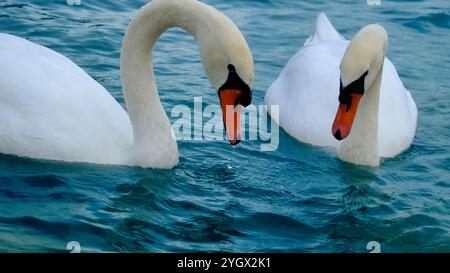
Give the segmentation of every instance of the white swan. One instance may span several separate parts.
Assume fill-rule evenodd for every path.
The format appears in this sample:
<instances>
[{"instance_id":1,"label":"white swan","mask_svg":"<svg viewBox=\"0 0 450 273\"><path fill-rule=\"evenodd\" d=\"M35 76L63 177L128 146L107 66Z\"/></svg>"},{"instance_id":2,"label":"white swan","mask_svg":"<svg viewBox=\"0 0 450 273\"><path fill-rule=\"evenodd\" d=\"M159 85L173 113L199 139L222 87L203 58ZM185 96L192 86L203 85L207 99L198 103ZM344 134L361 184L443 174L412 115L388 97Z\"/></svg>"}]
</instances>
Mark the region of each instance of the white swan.
<instances>
[{"instance_id":1,"label":"white swan","mask_svg":"<svg viewBox=\"0 0 450 273\"><path fill-rule=\"evenodd\" d=\"M124 165L166 169L174 167L178 162L179 158L176 140L172 136L171 125L160 101L153 74L152 57L153 48L159 37L167 28L181 27L195 36L208 77L221 99L222 108L230 104L247 106L251 101L251 90L253 79L253 59L248 46L242 34L229 18L206 4L193 0L154 0L141 8L130 25L124 39L121 55L121 73L124 96L128 114L110 94L84 71L67 58L47 48L9 34L0 34L0 153L32 158L74 162ZM239 126L226 128L231 144L238 143ZM240 117L236 114L224 119L225 125L238 123Z\"/></svg>"},{"instance_id":2,"label":"white swan","mask_svg":"<svg viewBox=\"0 0 450 273\"><path fill-rule=\"evenodd\" d=\"M393 157L405 150L411 145L415 134L417 121L417 107L411 95L404 87L393 64L385 57L388 39L386 31L380 25L369 25L360 30L351 42L346 41L333 27L324 13L320 13L317 19L316 33L308 39L296 55L288 62L278 78L269 88L265 97L265 105L280 105L280 111L278 119L281 127L289 134L300 141L319 146L329 146L337 148L339 158L345 161L360 165L379 166L380 157ZM339 79L342 83L341 89Z\"/></svg>"}]
</instances>

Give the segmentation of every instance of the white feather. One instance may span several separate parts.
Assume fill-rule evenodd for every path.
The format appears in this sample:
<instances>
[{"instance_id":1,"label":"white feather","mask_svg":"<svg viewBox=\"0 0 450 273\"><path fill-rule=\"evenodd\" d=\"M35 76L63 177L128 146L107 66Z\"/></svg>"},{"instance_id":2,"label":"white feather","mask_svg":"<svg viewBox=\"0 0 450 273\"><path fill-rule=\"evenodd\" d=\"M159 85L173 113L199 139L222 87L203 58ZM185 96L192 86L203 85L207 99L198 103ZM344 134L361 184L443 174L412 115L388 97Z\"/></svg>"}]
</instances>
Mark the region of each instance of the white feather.
<instances>
[{"instance_id":1,"label":"white feather","mask_svg":"<svg viewBox=\"0 0 450 273\"><path fill-rule=\"evenodd\" d=\"M127 31L122 50L121 63L122 81L128 114L112 96L98 83L79 67L67 58L47 48L8 34L0 34L0 117L0 153L39 159L106 164L115 164L157 168L173 168L178 162L178 151L176 142L172 136L171 125L160 101L153 73L152 60L153 47L160 35L167 29L173 27L180 27L193 34L198 40L204 66L212 84L216 88L220 87L228 77L227 65L233 64L241 77L251 88L253 79L253 59L244 37L230 19L210 6L194 0L154 0L140 9Z\"/></svg>"},{"instance_id":2,"label":"white feather","mask_svg":"<svg viewBox=\"0 0 450 273\"><path fill-rule=\"evenodd\" d=\"M281 127L291 136L303 142L318 146L330 146L339 150L341 143L332 136L332 126L338 106L340 70L339 66L350 41L339 39L333 34L334 39L309 39L307 45L300 49L288 62L278 77L268 89L265 96L265 105L280 105L279 122ZM417 107L409 91L405 89L394 66L389 59L385 58L382 79L379 104L378 123L378 154L382 157L394 157L408 148L411 144L415 135L417 119ZM325 33L330 33L330 27L323 23L325 15L321 14L318 19L317 32L314 37L321 37L321 26L325 25Z\"/></svg>"}]
</instances>

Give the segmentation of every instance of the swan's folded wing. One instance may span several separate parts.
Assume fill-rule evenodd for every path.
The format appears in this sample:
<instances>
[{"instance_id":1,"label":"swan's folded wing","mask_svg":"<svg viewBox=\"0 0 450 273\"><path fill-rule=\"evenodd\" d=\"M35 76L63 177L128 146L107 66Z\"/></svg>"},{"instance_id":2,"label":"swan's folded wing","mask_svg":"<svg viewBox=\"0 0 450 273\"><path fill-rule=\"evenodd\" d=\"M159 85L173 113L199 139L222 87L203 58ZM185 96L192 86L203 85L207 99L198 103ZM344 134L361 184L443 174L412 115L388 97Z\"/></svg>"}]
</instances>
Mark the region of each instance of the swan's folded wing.
<instances>
[{"instance_id":1,"label":"swan's folded wing","mask_svg":"<svg viewBox=\"0 0 450 273\"><path fill-rule=\"evenodd\" d=\"M315 32L312 36L308 37L306 41L304 42L304 46L308 46L313 45L320 41L329 40L345 40L343 36L335 29L324 12L321 12L318 16L316 20L316 25Z\"/></svg>"},{"instance_id":2,"label":"swan's folded wing","mask_svg":"<svg viewBox=\"0 0 450 273\"><path fill-rule=\"evenodd\" d=\"M413 142L416 130L417 120L417 107L409 91L404 86L398 74L396 69L390 60L386 58L384 64L381 88L379 110L379 142L380 156L389 158L395 156L408 149Z\"/></svg>"},{"instance_id":3,"label":"swan's folded wing","mask_svg":"<svg viewBox=\"0 0 450 273\"><path fill-rule=\"evenodd\" d=\"M269 88L266 93L265 101L266 105L279 105L279 118L280 126L290 135L300 141L318 146L329 146L338 148L340 143L333 136L331 132L332 125L338 106L339 84L339 64L348 42L344 41L326 41L309 47L302 48L296 55L291 58L282 71L277 79Z\"/></svg>"},{"instance_id":4,"label":"swan's folded wing","mask_svg":"<svg viewBox=\"0 0 450 273\"><path fill-rule=\"evenodd\" d=\"M118 154L118 147L131 143L131 127L127 114L111 95L98 83L79 67L67 58L56 52L18 37L0 33L0 117L0 153L9 154L32 158L69 161L77 161L101 163L110 160L117 160Z\"/></svg>"}]
</instances>

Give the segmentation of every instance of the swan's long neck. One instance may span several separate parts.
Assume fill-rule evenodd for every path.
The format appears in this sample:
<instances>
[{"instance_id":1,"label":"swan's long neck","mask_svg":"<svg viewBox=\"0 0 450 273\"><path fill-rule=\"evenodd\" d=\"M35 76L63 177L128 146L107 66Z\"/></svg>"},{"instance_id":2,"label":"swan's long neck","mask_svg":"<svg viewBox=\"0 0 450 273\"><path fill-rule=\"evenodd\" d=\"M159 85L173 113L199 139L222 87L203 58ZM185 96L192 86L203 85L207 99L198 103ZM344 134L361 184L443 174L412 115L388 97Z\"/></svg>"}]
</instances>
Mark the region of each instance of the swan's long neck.
<instances>
[{"instance_id":1,"label":"swan's long neck","mask_svg":"<svg viewBox=\"0 0 450 273\"><path fill-rule=\"evenodd\" d=\"M154 76L152 56L154 46L163 32L172 27L180 27L194 35L198 39L197 34L202 27L202 35L207 35L210 10L207 6L196 1L186 0L154 0L141 8L129 27L124 39L121 56L121 73L124 96L127 109L133 129L134 144L130 158L132 164L144 167L171 168L178 163L178 151L176 141L172 135L171 125L160 100Z\"/></svg>"},{"instance_id":2,"label":"swan's long neck","mask_svg":"<svg viewBox=\"0 0 450 273\"><path fill-rule=\"evenodd\" d=\"M342 143L339 149L339 156L342 160L375 167L379 165L378 127L378 116L380 92L383 67L371 86L365 93L358 108L350 135Z\"/></svg>"}]
</instances>

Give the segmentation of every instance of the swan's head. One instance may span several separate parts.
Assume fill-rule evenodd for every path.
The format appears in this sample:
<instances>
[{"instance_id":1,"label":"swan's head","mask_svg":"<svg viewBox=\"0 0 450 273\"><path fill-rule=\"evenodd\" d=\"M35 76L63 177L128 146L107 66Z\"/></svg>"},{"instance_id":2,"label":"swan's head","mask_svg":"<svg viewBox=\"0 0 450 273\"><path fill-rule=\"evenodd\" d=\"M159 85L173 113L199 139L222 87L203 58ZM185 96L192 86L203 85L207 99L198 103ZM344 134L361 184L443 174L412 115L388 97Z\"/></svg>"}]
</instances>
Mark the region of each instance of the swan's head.
<instances>
[{"instance_id":1,"label":"swan's head","mask_svg":"<svg viewBox=\"0 0 450 273\"><path fill-rule=\"evenodd\" d=\"M250 105L252 100L252 90L254 75L253 58L249 47L243 35L237 27L228 17L212 8L210 8L208 26L201 25L195 30L195 35L199 43L203 64L209 80L214 88L218 93L223 114L225 130L230 144L235 145L240 142L240 108Z\"/></svg>"},{"instance_id":2,"label":"swan's head","mask_svg":"<svg viewBox=\"0 0 450 273\"><path fill-rule=\"evenodd\" d=\"M384 28L377 24L372 24L361 29L355 36L347 48L340 65L340 82L339 107L332 128L332 133L337 140L345 139L350 133L358 108L359 103L364 95L369 89L382 71L384 60L387 50L388 37Z\"/></svg>"},{"instance_id":3,"label":"swan's head","mask_svg":"<svg viewBox=\"0 0 450 273\"><path fill-rule=\"evenodd\" d=\"M237 145L240 141L241 137L240 132L240 111L242 106L245 107L251 104L252 97L251 84L246 83L240 76L233 64L227 65L228 71L228 77L226 81L218 90L223 117L224 125L228 139L231 145Z\"/></svg>"}]
</instances>

